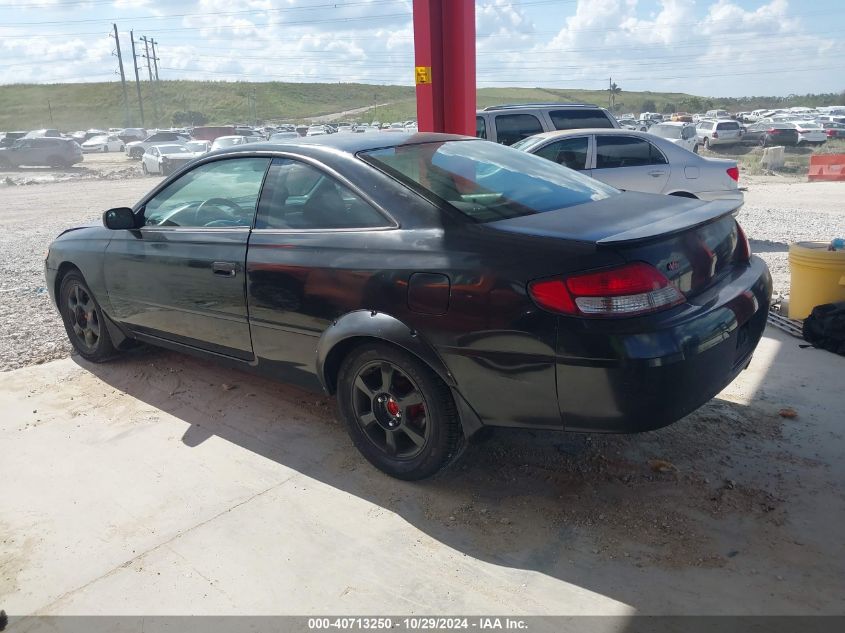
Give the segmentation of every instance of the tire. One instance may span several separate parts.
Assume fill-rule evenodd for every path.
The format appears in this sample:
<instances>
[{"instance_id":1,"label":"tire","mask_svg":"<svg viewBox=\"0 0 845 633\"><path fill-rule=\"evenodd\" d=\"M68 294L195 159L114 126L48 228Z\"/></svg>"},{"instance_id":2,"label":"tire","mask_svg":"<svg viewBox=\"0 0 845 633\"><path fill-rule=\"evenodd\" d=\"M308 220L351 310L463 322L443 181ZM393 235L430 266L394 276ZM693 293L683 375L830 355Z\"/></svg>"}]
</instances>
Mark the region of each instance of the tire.
<instances>
[{"instance_id":1,"label":"tire","mask_svg":"<svg viewBox=\"0 0 845 633\"><path fill-rule=\"evenodd\" d=\"M692 153L698 154L699 152L699 145L697 144L695 144L692 151L694 152Z\"/></svg>"},{"instance_id":2,"label":"tire","mask_svg":"<svg viewBox=\"0 0 845 633\"><path fill-rule=\"evenodd\" d=\"M46 162L50 168L56 168L63 167L65 162L60 158L56 156L49 156Z\"/></svg>"},{"instance_id":3,"label":"tire","mask_svg":"<svg viewBox=\"0 0 845 633\"><path fill-rule=\"evenodd\" d=\"M108 153L109 149L108 150L108 145L104 145L102 152L103 153Z\"/></svg>"},{"instance_id":4,"label":"tire","mask_svg":"<svg viewBox=\"0 0 845 633\"><path fill-rule=\"evenodd\" d=\"M458 414L450 390L432 370L416 357L389 345L374 344L356 347L344 360L339 370L337 397L340 411L354 445L370 463L388 475L405 480L419 480L433 475L458 458L465 444Z\"/></svg>"},{"instance_id":5,"label":"tire","mask_svg":"<svg viewBox=\"0 0 845 633\"><path fill-rule=\"evenodd\" d=\"M710 150L711 148L709 138L705 138L704 141L704 145L705 149Z\"/></svg>"},{"instance_id":6,"label":"tire","mask_svg":"<svg viewBox=\"0 0 845 633\"><path fill-rule=\"evenodd\" d=\"M142 171L144 175L150 175L150 173L145 163L142 160Z\"/></svg>"},{"instance_id":7,"label":"tire","mask_svg":"<svg viewBox=\"0 0 845 633\"><path fill-rule=\"evenodd\" d=\"M89 361L98 363L107 361L117 355L118 351L114 346L109 334L101 309L87 285L81 273L75 270L68 273L62 279L59 294L59 309L69 340L79 355Z\"/></svg>"}]
</instances>

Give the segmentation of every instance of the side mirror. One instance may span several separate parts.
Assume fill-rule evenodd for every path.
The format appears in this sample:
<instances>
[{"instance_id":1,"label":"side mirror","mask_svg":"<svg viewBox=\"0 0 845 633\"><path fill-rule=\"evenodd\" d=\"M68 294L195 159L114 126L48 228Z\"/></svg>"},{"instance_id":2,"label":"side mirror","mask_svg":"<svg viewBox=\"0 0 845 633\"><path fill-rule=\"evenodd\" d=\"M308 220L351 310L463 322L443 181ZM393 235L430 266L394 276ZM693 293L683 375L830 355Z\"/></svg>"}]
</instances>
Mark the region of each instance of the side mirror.
<instances>
[{"instance_id":1,"label":"side mirror","mask_svg":"<svg viewBox=\"0 0 845 633\"><path fill-rule=\"evenodd\" d=\"M136 228L136 218L131 208L125 207L120 207L106 210L103 215L103 223L106 228L113 230L123 230Z\"/></svg>"}]
</instances>

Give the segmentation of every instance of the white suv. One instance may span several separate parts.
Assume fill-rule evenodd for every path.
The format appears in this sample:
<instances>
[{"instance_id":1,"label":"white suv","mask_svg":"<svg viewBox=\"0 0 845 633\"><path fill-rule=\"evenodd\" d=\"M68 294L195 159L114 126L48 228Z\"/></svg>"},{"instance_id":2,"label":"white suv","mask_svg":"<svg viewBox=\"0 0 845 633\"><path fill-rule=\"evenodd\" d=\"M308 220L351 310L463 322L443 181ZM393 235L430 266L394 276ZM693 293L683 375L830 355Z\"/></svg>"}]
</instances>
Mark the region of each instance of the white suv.
<instances>
[{"instance_id":1,"label":"white suv","mask_svg":"<svg viewBox=\"0 0 845 633\"><path fill-rule=\"evenodd\" d=\"M696 128L698 143L709 149L713 146L718 145L727 145L740 143L742 136L742 127L737 121L730 119L703 119L697 123Z\"/></svg>"}]
</instances>

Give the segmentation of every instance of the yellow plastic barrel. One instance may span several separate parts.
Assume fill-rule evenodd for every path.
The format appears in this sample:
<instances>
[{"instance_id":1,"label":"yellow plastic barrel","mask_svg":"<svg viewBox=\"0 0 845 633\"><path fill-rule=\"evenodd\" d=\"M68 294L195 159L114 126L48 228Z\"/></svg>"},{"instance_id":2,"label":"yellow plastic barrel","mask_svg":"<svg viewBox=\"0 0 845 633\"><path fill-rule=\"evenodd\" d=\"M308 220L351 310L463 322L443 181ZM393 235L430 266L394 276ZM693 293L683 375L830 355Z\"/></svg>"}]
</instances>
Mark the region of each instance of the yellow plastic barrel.
<instances>
[{"instance_id":1,"label":"yellow plastic barrel","mask_svg":"<svg viewBox=\"0 0 845 633\"><path fill-rule=\"evenodd\" d=\"M789 304L789 319L805 319L815 306L834 302L845 301L845 250L828 251L829 242L800 242L789 245L789 258L791 277L791 286Z\"/></svg>"}]
</instances>

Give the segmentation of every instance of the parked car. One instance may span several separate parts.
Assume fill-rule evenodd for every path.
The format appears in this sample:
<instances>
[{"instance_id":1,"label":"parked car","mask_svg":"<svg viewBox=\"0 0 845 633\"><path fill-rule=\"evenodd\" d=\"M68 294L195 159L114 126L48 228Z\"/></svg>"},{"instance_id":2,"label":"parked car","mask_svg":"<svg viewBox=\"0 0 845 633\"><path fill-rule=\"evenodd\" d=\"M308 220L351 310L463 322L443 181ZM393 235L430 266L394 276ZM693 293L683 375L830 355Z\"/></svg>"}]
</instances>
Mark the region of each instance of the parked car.
<instances>
[{"instance_id":1,"label":"parked car","mask_svg":"<svg viewBox=\"0 0 845 633\"><path fill-rule=\"evenodd\" d=\"M813 144L822 144L826 142L828 137L822 125L818 123L810 121L798 121L790 123L798 131L798 145L804 144L808 145Z\"/></svg>"},{"instance_id":2,"label":"parked car","mask_svg":"<svg viewBox=\"0 0 845 633\"><path fill-rule=\"evenodd\" d=\"M133 207L106 210L103 226L66 231L51 244L46 260L46 285L76 350L86 361L104 361L135 340L199 354L333 393L353 443L370 462L387 473L407 480L430 476L455 459L469 436L489 425L577 431L640 431L670 424L709 400L746 367L765 327L772 282L764 262L753 255L734 216L737 202L708 202L622 191L512 148L449 134L334 135L288 144L245 145L200 158L179 175L157 186Z\"/></svg>"},{"instance_id":3,"label":"parked car","mask_svg":"<svg viewBox=\"0 0 845 633\"><path fill-rule=\"evenodd\" d=\"M239 145L246 144L245 136L237 135L232 135L230 136L222 136L215 139L211 146L211 151Z\"/></svg>"},{"instance_id":4,"label":"parked car","mask_svg":"<svg viewBox=\"0 0 845 633\"><path fill-rule=\"evenodd\" d=\"M294 140L301 137L296 131L292 132L288 131L286 132L278 132L272 135L269 140L270 142L289 141Z\"/></svg>"},{"instance_id":5,"label":"parked car","mask_svg":"<svg viewBox=\"0 0 845 633\"><path fill-rule=\"evenodd\" d=\"M617 120L618 124L621 129L627 129L641 131L646 131L648 127L637 120L632 118L622 118Z\"/></svg>"},{"instance_id":6,"label":"parked car","mask_svg":"<svg viewBox=\"0 0 845 633\"><path fill-rule=\"evenodd\" d=\"M684 112L676 112L671 115L670 121L677 122L692 123L693 119L691 114Z\"/></svg>"},{"instance_id":7,"label":"parked car","mask_svg":"<svg viewBox=\"0 0 845 633\"><path fill-rule=\"evenodd\" d=\"M745 132L742 138L742 142L746 144L757 144L764 147L780 145L787 146L794 146L798 144L798 131L789 123L781 123L760 121L747 127Z\"/></svg>"},{"instance_id":8,"label":"parked car","mask_svg":"<svg viewBox=\"0 0 845 633\"><path fill-rule=\"evenodd\" d=\"M204 140L212 142L222 136L231 136L235 134L235 130L234 126L200 126L193 129L191 133L191 138L198 140Z\"/></svg>"},{"instance_id":9,"label":"parked car","mask_svg":"<svg viewBox=\"0 0 845 633\"><path fill-rule=\"evenodd\" d=\"M845 138L845 124L833 122L826 122L822 124L822 125L825 130L826 135L828 139L838 139Z\"/></svg>"},{"instance_id":10,"label":"parked car","mask_svg":"<svg viewBox=\"0 0 845 633\"><path fill-rule=\"evenodd\" d=\"M522 104L491 106L476 112L476 136L504 145L511 145L522 139L546 131L587 128L620 128L619 124L610 112L604 108L588 104Z\"/></svg>"},{"instance_id":11,"label":"parked car","mask_svg":"<svg viewBox=\"0 0 845 633\"><path fill-rule=\"evenodd\" d=\"M736 161L701 157L675 144L670 140L648 133L634 131L597 129L593 130L574 130L544 133L517 143L513 147L542 157L623 190L713 200L726 200L740 205L743 201L743 194L738 188L739 171Z\"/></svg>"},{"instance_id":12,"label":"parked car","mask_svg":"<svg viewBox=\"0 0 845 633\"><path fill-rule=\"evenodd\" d=\"M192 140L185 143L185 146L190 152L198 154L203 154L211 151L212 142L205 140Z\"/></svg>"},{"instance_id":13,"label":"parked car","mask_svg":"<svg viewBox=\"0 0 845 633\"><path fill-rule=\"evenodd\" d=\"M125 146L124 142L119 139L117 135L100 135L88 139L81 144L83 152L116 152L123 151Z\"/></svg>"},{"instance_id":14,"label":"parked car","mask_svg":"<svg viewBox=\"0 0 845 633\"><path fill-rule=\"evenodd\" d=\"M125 128L116 134L124 143L128 143L145 139L148 135L145 129L141 128Z\"/></svg>"},{"instance_id":15,"label":"parked car","mask_svg":"<svg viewBox=\"0 0 845 633\"><path fill-rule=\"evenodd\" d=\"M176 171L191 161L205 154L205 151L192 151L184 144L169 144L150 146L142 157L142 170L145 175L159 174L167 176Z\"/></svg>"},{"instance_id":16,"label":"parked car","mask_svg":"<svg viewBox=\"0 0 845 633\"><path fill-rule=\"evenodd\" d=\"M42 138L46 137L51 138L61 138L62 136L61 132L56 129L39 129L27 132L23 138L31 139L32 138Z\"/></svg>"},{"instance_id":17,"label":"parked car","mask_svg":"<svg viewBox=\"0 0 845 633\"><path fill-rule=\"evenodd\" d=\"M74 141L70 139L47 137L28 138L24 137L14 142L10 147L0 148L0 168L28 166L70 167L75 164L83 161L83 154L79 145Z\"/></svg>"},{"instance_id":18,"label":"parked car","mask_svg":"<svg viewBox=\"0 0 845 633\"><path fill-rule=\"evenodd\" d=\"M647 132L669 140L673 143L694 153L698 153L698 145L696 127L690 123L680 122L663 122L652 126Z\"/></svg>"},{"instance_id":19,"label":"parked car","mask_svg":"<svg viewBox=\"0 0 845 633\"><path fill-rule=\"evenodd\" d=\"M140 159L149 147L158 144L183 144L189 140L188 135L167 131L159 131L147 137L142 141L138 141L130 142L125 144L125 154L131 158Z\"/></svg>"},{"instance_id":20,"label":"parked car","mask_svg":"<svg viewBox=\"0 0 845 633\"><path fill-rule=\"evenodd\" d=\"M706 119L699 121L696 125L697 139L699 144L704 146L707 150L716 145L730 145L739 143L742 139L743 132L742 128L738 122L731 119L723 120L717 120Z\"/></svg>"},{"instance_id":21,"label":"parked car","mask_svg":"<svg viewBox=\"0 0 845 633\"><path fill-rule=\"evenodd\" d=\"M10 132L5 132L0 140L0 147L8 147L12 145L17 140L22 138L28 133L24 131L8 131Z\"/></svg>"},{"instance_id":22,"label":"parked car","mask_svg":"<svg viewBox=\"0 0 845 633\"><path fill-rule=\"evenodd\" d=\"M707 119L730 119L732 118L729 112L725 110L721 109L716 109L712 110L705 111L704 118Z\"/></svg>"}]
</instances>

